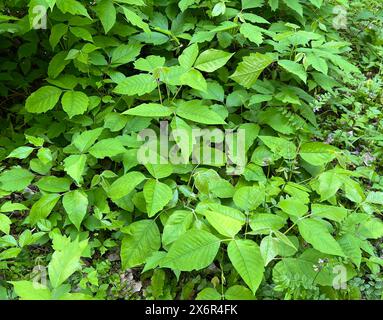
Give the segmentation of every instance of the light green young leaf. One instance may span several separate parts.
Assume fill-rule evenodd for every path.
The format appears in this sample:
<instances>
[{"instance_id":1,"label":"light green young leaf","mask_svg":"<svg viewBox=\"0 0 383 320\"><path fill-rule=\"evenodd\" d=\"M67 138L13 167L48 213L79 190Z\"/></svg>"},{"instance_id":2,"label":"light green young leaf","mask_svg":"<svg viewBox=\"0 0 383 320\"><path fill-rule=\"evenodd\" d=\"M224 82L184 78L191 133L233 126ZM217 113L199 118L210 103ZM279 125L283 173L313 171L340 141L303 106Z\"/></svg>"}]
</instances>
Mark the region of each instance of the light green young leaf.
<instances>
[{"instance_id":1,"label":"light green young leaf","mask_svg":"<svg viewBox=\"0 0 383 320\"><path fill-rule=\"evenodd\" d=\"M303 66L303 65L300 64L296 62L288 60L279 60L278 63L279 65L289 72L295 75L304 82L306 83L307 81L307 74Z\"/></svg>"},{"instance_id":2,"label":"light green young leaf","mask_svg":"<svg viewBox=\"0 0 383 320\"><path fill-rule=\"evenodd\" d=\"M221 234L230 238L234 238L241 229L246 222L246 216L238 210L233 208L217 204L209 204L207 209L202 211L210 224Z\"/></svg>"},{"instance_id":3,"label":"light green young leaf","mask_svg":"<svg viewBox=\"0 0 383 320\"><path fill-rule=\"evenodd\" d=\"M31 184L32 180L34 179L34 175L26 169L18 168L14 168L9 170L5 171L0 174L0 189L2 190L11 192L22 191Z\"/></svg>"},{"instance_id":4,"label":"light green young leaf","mask_svg":"<svg viewBox=\"0 0 383 320\"><path fill-rule=\"evenodd\" d=\"M44 194L38 201L34 203L28 216L26 220L29 224L34 225L40 220L42 219L46 219L52 211L53 209L56 205L61 196L58 194Z\"/></svg>"},{"instance_id":5,"label":"light green young leaf","mask_svg":"<svg viewBox=\"0 0 383 320\"><path fill-rule=\"evenodd\" d=\"M22 300L40 300L38 301L47 300L51 300L52 296L52 295L49 289L45 286L39 283L34 281L34 282L30 281L23 280L19 281L10 281L8 282L14 286L14 290L17 296Z\"/></svg>"},{"instance_id":6,"label":"light green young leaf","mask_svg":"<svg viewBox=\"0 0 383 320\"><path fill-rule=\"evenodd\" d=\"M147 117L165 117L170 116L173 112L171 108L160 105L162 104L154 103L146 103L130 109L124 112L123 113L123 114L136 116Z\"/></svg>"},{"instance_id":7,"label":"light green young leaf","mask_svg":"<svg viewBox=\"0 0 383 320\"><path fill-rule=\"evenodd\" d=\"M26 110L31 113L44 113L54 108L57 103L58 102L62 92L61 89L55 87L49 86L44 86L33 93L27 98L25 106Z\"/></svg>"},{"instance_id":8,"label":"light green young leaf","mask_svg":"<svg viewBox=\"0 0 383 320\"><path fill-rule=\"evenodd\" d=\"M227 251L229 258L235 268L249 288L255 294L262 280L264 271L264 262L260 250L259 246L252 240L234 240L229 243Z\"/></svg>"},{"instance_id":9,"label":"light green young leaf","mask_svg":"<svg viewBox=\"0 0 383 320\"><path fill-rule=\"evenodd\" d=\"M98 159L103 159L107 157L113 157L123 153L127 151L126 150L122 144L119 139L113 138L107 138L109 139L105 139L98 142L89 149L89 153L93 156Z\"/></svg>"},{"instance_id":10,"label":"light green young leaf","mask_svg":"<svg viewBox=\"0 0 383 320\"><path fill-rule=\"evenodd\" d=\"M263 37L259 27L257 27L249 23L243 23L241 26L240 31L242 35L243 35L252 42L258 45L260 45L263 41Z\"/></svg>"},{"instance_id":11,"label":"light green young leaf","mask_svg":"<svg viewBox=\"0 0 383 320\"><path fill-rule=\"evenodd\" d=\"M130 172L114 181L113 183L109 189L108 193L110 197L114 200L117 200L122 198L132 192L135 188L138 185L143 181L145 180L145 176L142 173L135 171L131 172Z\"/></svg>"},{"instance_id":12,"label":"light green young leaf","mask_svg":"<svg viewBox=\"0 0 383 320\"><path fill-rule=\"evenodd\" d=\"M131 95L129 96L137 95L141 96L152 91L157 88L157 83L153 76L149 74L141 74L128 77L121 81L114 90L115 93L125 95Z\"/></svg>"},{"instance_id":13,"label":"light green young leaf","mask_svg":"<svg viewBox=\"0 0 383 320\"><path fill-rule=\"evenodd\" d=\"M276 137L270 136L259 136L259 139L274 153L286 159L294 159L296 156L296 152L297 150L295 144L290 141L283 138Z\"/></svg>"},{"instance_id":14,"label":"light green young leaf","mask_svg":"<svg viewBox=\"0 0 383 320\"><path fill-rule=\"evenodd\" d=\"M9 217L4 214L1 214L0 212L0 231L1 231L6 234L9 234L10 230L10 225L11 227L12 222Z\"/></svg>"},{"instance_id":15,"label":"light green young leaf","mask_svg":"<svg viewBox=\"0 0 383 320\"><path fill-rule=\"evenodd\" d=\"M214 49L209 49L201 53L195 62L194 67L202 71L209 72L213 72L218 69L224 66L230 59L234 54L235 53L231 53L220 50Z\"/></svg>"},{"instance_id":16,"label":"light green young leaf","mask_svg":"<svg viewBox=\"0 0 383 320\"><path fill-rule=\"evenodd\" d=\"M191 211L181 210L177 210L172 213L167 220L163 230L162 239L163 244L166 246L170 244L175 241L182 235L191 227L194 217Z\"/></svg>"},{"instance_id":17,"label":"light green young leaf","mask_svg":"<svg viewBox=\"0 0 383 320\"><path fill-rule=\"evenodd\" d=\"M72 142L75 147L82 153L87 152L90 147L94 144L101 134L103 130L103 128L95 128L97 129L89 130L85 131L80 134L74 138Z\"/></svg>"},{"instance_id":18,"label":"light green young leaf","mask_svg":"<svg viewBox=\"0 0 383 320\"><path fill-rule=\"evenodd\" d=\"M207 83L202 73L195 69L190 69L185 73L180 76L180 81L182 85L186 85L190 87L199 91L206 92L207 90Z\"/></svg>"},{"instance_id":19,"label":"light green young leaf","mask_svg":"<svg viewBox=\"0 0 383 320\"><path fill-rule=\"evenodd\" d=\"M56 250L53 254L50 262L48 266L48 271L50 282L53 288L57 288L63 283L75 272L80 268L80 259L88 244L88 240L79 241L79 238L74 241L69 243L60 250Z\"/></svg>"},{"instance_id":20,"label":"light green young leaf","mask_svg":"<svg viewBox=\"0 0 383 320\"><path fill-rule=\"evenodd\" d=\"M82 181L82 176L84 175L86 166L87 156L85 155L71 155L64 160L64 169L67 174L78 184L76 185L80 185Z\"/></svg>"},{"instance_id":21,"label":"light green young leaf","mask_svg":"<svg viewBox=\"0 0 383 320\"><path fill-rule=\"evenodd\" d=\"M133 11L125 7L123 7L123 11L126 18L131 24L138 27L143 30L147 33L149 33L151 32L148 24L143 21L142 18Z\"/></svg>"},{"instance_id":22,"label":"light green young leaf","mask_svg":"<svg viewBox=\"0 0 383 320\"><path fill-rule=\"evenodd\" d=\"M264 69L270 65L274 61L270 56L258 53L252 53L248 56L244 57L242 62L238 64L236 71L230 77L235 81L246 88L251 88L256 82L258 78Z\"/></svg>"},{"instance_id":23,"label":"light green young leaf","mask_svg":"<svg viewBox=\"0 0 383 320\"><path fill-rule=\"evenodd\" d=\"M179 63L183 68L188 69L192 68L198 56L199 51L198 44L192 44L184 50L180 56L178 57Z\"/></svg>"},{"instance_id":24,"label":"light green young leaf","mask_svg":"<svg viewBox=\"0 0 383 320\"><path fill-rule=\"evenodd\" d=\"M303 17L303 8L299 1L300 0L283 0L286 5L290 8L296 12L301 16Z\"/></svg>"},{"instance_id":25,"label":"light green young leaf","mask_svg":"<svg viewBox=\"0 0 383 320\"><path fill-rule=\"evenodd\" d=\"M87 109L89 105L89 100L88 96L84 93L79 91L67 91L62 97L61 101L64 110L68 115L70 119L77 115L79 115L84 114Z\"/></svg>"},{"instance_id":26,"label":"light green young leaf","mask_svg":"<svg viewBox=\"0 0 383 320\"><path fill-rule=\"evenodd\" d=\"M340 151L339 149L330 145L319 142L308 142L310 143L305 143L301 146L299 155L303 158L302 159L315 166L319 166L324 165L332 161Z\"/></svg>"},{"instance_id":27,"label":"light green young leaf","mask_svg":"<svg viewBox=\"0 0 383 320\"><path fill-rule=\"evenodd\" d=\"M110 30L114 25L116 21L116 10L113 4L113 0L102 0L96 5L95 10L103 26L106 35Z\"/></svg>"},{"instance_id":28,"label":"light green young leaf","mask_svg":"<svg viewBox=\"0 0 383 320\"><path fill-rule=\"evenodd\" d=\"M172 198L173 194L172 189L167 185L154 179L150 179L145 183L143 191L147 210L149 218L153 216L164 208L169 202Z\"/></svg>"},{"instance_id":29,"label":"light green young leaf","mask_svg":"<svg viewBox=\"0 0 383 320\"><path fill-rule=\"evenodd\" d=\"M88 197L83 191L79 190L75 190L65 194L63 198L63 204L64 208L68 215L69 220L73 223L78 230L80 230L81 223L86 215L88 206Z\"/></svg>"},{"instance_id":30,"label":"light green young leaf","mask_svg":"<svg viewBox=\"0 0 383 320\"><path fill-rule=\"evenodd\" d=\"M87 17L91 19L86 9L79 1L73 0L56 0L56 4L59 9L64 13L69 13L73 15L81 15Z\"/></svg>"},{"instance_id":31,"label":"light green young leaf","mask_svg":"<svg viewBox=\"0 0 383 320\"><path fill-rule=\"evenodd\" d=\"M24 159L28 158L29 156L35 149L32 147L25 146L21 146L13 150L7 157L7 158L11 158Z\"/></svg>"},{"instance_id":32,"label":"light green young leaf","mask_svg":"<svg viewBox=\"0 0 383 320\"><path fill-rule=\"evenodd\" d=\"M57 193L69 191L72 180L68 178L64 177L48 176L41 178L36 184L39 189L48 192Z\"/></svg>"},{"instance_id":33,"label":"light green young leaf","mask_svg":"<svg viewBox=\"0 0 383 320\"><path fill-rule=\"evenodd\" d=\"M176 114L180 117L189 120L200 123L213 125L216 124L223 124L227 123L222 119L222 117L215 112L211 110L208 106L203 105L201 101L197 100L190 100L192 101L187 101L179 103L176 110Z\"/></svg>"},{"instance_id":34,"label":"light green young leaf","mask_svg":"<svg viewBox=\"0 0 383 320\"><path fill-rule=\"evenodd\" d=\"M308 219L304 219L298 222L299 231L304 240L313 246L317 250L323 253L328 254L340 256L345 256L344 252L338 243L333 237L330 233L326 226L322 222L309 218Z\"/></svg>"}]
</instances>

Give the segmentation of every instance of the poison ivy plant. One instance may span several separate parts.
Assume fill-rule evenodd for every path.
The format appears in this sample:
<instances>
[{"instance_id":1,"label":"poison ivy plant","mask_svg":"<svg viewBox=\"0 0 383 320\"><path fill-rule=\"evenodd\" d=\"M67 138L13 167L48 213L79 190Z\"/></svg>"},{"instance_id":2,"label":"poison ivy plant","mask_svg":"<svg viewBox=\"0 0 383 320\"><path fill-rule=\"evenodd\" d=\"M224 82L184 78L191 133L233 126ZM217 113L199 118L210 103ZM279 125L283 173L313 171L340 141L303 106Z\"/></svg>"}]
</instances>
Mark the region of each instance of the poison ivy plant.
<instances>
[{"instance_id":1,"label":"poison ivy plant","mask_svg":"<svg viewBox=\"0 0 383 320\"><path fill-rule=\"evenodd\" d=\"M92 2L80 0L0 0L0 97L0 115L2 122L0 129L0 296L5 289L8 298L33 299L211 299L340 299L357 297L358 287L339 290L337 273L344 272L346 282L368 271L378 277L383 264L377 243L383 236L381 213L383 183L379 172L360 164L368 160L352 149L360 140L377 140L376 155L381 155L381 134L373 126L381 126L380 111L381 94L371 97L372 89L381 89L380 66L381 42L376 27L373 35L364 29L363 37L374 37L372 61L357 61L352 50L356 45L346 39L333 20L341 18L337 1L307 0L256 1L97 0ZM341 123L331 122L339 129L357 123L358 138L351 142L342 131L334 140L328 137L327 117L333 119L336 112L345 112ZM350 94L355 83L364 76L366 65L372 65L377 79ZM356 116L361 116L365 103L359 101L360 96L369 102L368 118L374 125L350 116L351 108L357 107ZM329 111L317 113L329 105Z\"/></svg>"}]
</instances>

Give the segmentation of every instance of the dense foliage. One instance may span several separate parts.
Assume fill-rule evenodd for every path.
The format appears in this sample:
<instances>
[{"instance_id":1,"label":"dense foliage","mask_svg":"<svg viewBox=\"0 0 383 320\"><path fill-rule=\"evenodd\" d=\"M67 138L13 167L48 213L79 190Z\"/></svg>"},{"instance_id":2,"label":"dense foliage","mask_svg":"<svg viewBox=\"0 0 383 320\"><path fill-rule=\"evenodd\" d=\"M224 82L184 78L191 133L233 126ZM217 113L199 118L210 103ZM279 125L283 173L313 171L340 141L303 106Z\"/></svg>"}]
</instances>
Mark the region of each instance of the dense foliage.
<instances>
[{"instance_id":1,"label":"dense foliage","mask_svg":"<svg viewBox=\"0 0 383 320\"><path fill-rule=\"evenodd\" d=\"M379 299L383 297L382 267L383 143L382 79L383 9L379 1L273 0L30 0L0 0L0 272L0 299ZM146 142L141 132L162 133L165 121L169 122L170 144L183 158L200 160L180 163L162 161L161 142L152 145L157 163L143 163L139 155ZM223 130L238 138L243 131L244 164L235 155L241 141L228 146L214 134ZM176 130L214 137L202 145L190 140L176 139ZM209 160L198 156L213 151L217 157Z\"/></svg>"}]
</instances>

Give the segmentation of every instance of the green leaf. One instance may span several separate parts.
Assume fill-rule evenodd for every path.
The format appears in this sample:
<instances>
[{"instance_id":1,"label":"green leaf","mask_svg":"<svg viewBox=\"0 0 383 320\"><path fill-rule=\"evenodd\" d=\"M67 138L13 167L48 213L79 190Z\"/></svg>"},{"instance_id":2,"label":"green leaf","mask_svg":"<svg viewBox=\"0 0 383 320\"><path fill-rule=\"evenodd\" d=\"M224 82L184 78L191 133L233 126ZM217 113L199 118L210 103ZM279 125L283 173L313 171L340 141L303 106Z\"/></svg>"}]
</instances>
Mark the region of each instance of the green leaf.
<instances>
[{"instance_id":1,"label":"green leaf","mask_svg":"<svg viewBox=\"0 0 383 320\"><path fill-rule=\"evenodd\" d=\"M197 0L180 0L178 4L178 5L182 12L186 10L189 7L195 3L199 1Z\"/></svg>"},{"instance_id":2,"label":"green leaf","mask_svg":"<svg viewBox=\"0 0 383 320\"><path fill-rule=\"evenodd\" d=\"M263 258L265 266L266 266L279 254L278 247L278 239L274 238L271 236L267 236L263 238L261 242L260 247L261 254Z\"/></svg>"},{"instance_id":3,"label":"green leaf","mask_svg":"<svg viewBox=\"0 0 383 320\"><path fill-rule=\"evenodd\" d=\"M148 33L150 33L150 29L148 24L143 21L141 17L131 10L125 7L123 7L123 11L126 18L131 24L138 27Z\"/></svg>"},{"instance_id":4,"label":"green leaf","mask_svg":"<svg viewBox=\"0 0 383 320\"><path fill-rule=\"evenodd\" d=\"M121 257L122 267L124 270L138 266L146 262L147 259L152 256L152 254L158 251L161 245L160 233L156 223L154 220L143 220L131 223L124 232L129 234L123 238L121 248Z\"/></svg>"},{"instance_id":5,"label":"green leaf","mask_svg":"<svg viewBox=\"0 0 383 320\"><path fill-rule=\"evenodd\" d=\"M241 0L242 5L242 9L244 10L254 8L261 7L263 5L264 1L265 0Z\"/></svg>"},{"instance_id":6,"label":"green leaf","mask_svg":"<svg viewBox=\"0 0 383 320\"><path fill-rule=\"evenodd\" d=\"M87 156L85 155L71 155L64 160L64 169L67 174L79 185L81 184L82 180L82 176L84 175L86 166Z\"/></svg>"},{"instance_id":7,"label":"green leaf","mask_svg":"<svg viewBox=\"0 0 383 320\"><path fill-rule=\"evenodd\" d=\"M6 201L0 208L0 212L6 212L21 211L28 210L28 208L24 205L20 203L13 203L10 201Z\"/></svg>"},{"instance_id":8,"label":"green leaf","mask_svg":"<svg viewBox=\"0 0 383 320\"><path fill-rule=\"evenodd\" d=\"M8 158L12 158L23 159L28 158L31 153L36 149L32 148L34 147L22 146L13 150L7 157Z\"/></svg>"},{"instance_id":9,"label":"green leaf","mask_svg":"<svg viewBox=\"0 0 383 320\"><path fill-rule=\"evenodd\" d=\"M143 181L145 180L145 176L142 173L133 171L134 172L130 172L114 181L110 188L109 189L108 193L113 200L117 200L122 198L132 192L135 188L138 185Z\"/></svg>"},{"instance_id":10,"label":"green leaf","mask_svg":"<svg viewBox=\"0 0 383 320\"><path fill-rule=\"evenodd\" d=\"M9 218L9 217L5 215L0 213L0 231L4 232L5 234L9 234L10 230L10 225L11 227L12 222Z\"/></svg>"},{"instance_id":11,"label":"green leaf","mask_svg":"<svg viewBox=\"0 0 383 320\"><path fill-rule=\"evenodd\" d=\"M240 32L240 33L246 37L247 39L256 44L259 45L263 42L263 37L259 27L257 27L249 23L244 23L241 25Z\"/></svg>"},{"instance_id":12,"label":"green leaf","mask_svg":"<svg viewBox=\"0 0 383 320\"><path fill-rule=\"evenodd\" d=\"M383 192L378 192L370 191L367 196L366 201L366 202L374 204L383 205Z\"/></svg>"},{"instance_id":13,"label":"green leaf","mask_svg":"<svg viewBox=\"0 0 383 320\"><path fill-rule=\"evenodd\" d=\"M93 156L98 159L103 159L107 157L113 157L126 152L126 150L122 144L119 139L113 138L107 138L109 139L105 139L98 142L89 149L89 153Z\"/></svg>"},{"instance_id":14,"label":"green leaf","mask_svg":"<svg viewBox=\"0 0 383 320\"><path fill-rule=\"evenodd\" d=\"M318 8L320 8L322 6L323 2L323 0L309 0L310 2Z\"/></svg>"},{"instance_id":15,"label":"green leaf","mask_svg":"<svg viewBox=\"0 0 383 320\"><path fill-rule=\"evenodd\" d=\"M123 114L136 116L147 117L165 117L170 116L173 112L171 108L162 106L161 104L153 103L145 103L147 104L142 104L138 106L123 112Z\"/></svg>"},{"instance_id":16,"label":"green leaf","mask_svg":"<svg viewBox=\"0 0 383 320\"><path fill-rule=\"evenodd\" d=\"M182 84L182 85L186 85L191 87L191 88L204 92L208 91L207 90L207 83L205 79L199 70L191 69L190 70L180 76L180 80Z\"/></svg>"},{"instance_id":17,"label":"green leaf","mask_svg":"<svg viewBox=\"0 0 383 320\"><path fill-rule=\"evenodd\" d=\"M67 113L70 119L76 115L80 115L85 113L89 105L89 100L88 96L84 93L79 91L68 91L62 96L62 100L61 100L64 111Z\"/></svg>"},{"instance_id":18,"label":"green leaf","mask_svg":"<svg viewBox=\"0 0 383 320\"><path fill-rule=\"evenodd\" d=\"M41 178L36 184L39 189L48 192L58 193L63 192L69 191L72 181L68 178L61 178L53 176L48 176Z\"/></svg>"},{"instance_id":19,"label":"green leaf","mask_svg":"<svg viewBox=\"0 0 383 320\"><path fill-rule=\"evenodd\" d=\"M167 185L156 180L150 179L145 183L143 191L146 203L147 212L149 217L153 216L164 208L169 202L172 199L173 195L172 189Z\"/></svg>"},{"instance_id":20,"label":"green leaf","mask_svg":"<svg viewBox=\"0 0 383 320\"><path fill-rule=\"evenodd\" d=\"M236 190L236 191L233 197L234 202L237 207L248 212L254 210L265 201L265 195L264 191L259 188L255 186L251 187L242 187Z\"/></svg>"},{"instance_id":21,"label":"green leaf","mask_svg":"<svg viewBox=\"0 0 383 320\"><path fill-rule=\"evenodd\" d=\"M174 242L190 228L194 219L194 217L191 211L181 210L177 210L172 213L167 220L164 226L162 237L162 243L166 246Z\"/></svg>"},{"instance_id":22,"label":"green leaf","mask_svg":"<svg viewBox=\"0 0 383 320\"><path fill-rule=\"evenodd\" d=\"M196 299L197 300L220 300L222 299L221 295L216 289L212 288L205 288L197 294Z\"/></svg>"},{"instance_id":23,"label":"green leaf","mask_svg":"<svg viewBox=\"0 0 383 320\"><path fill-rule=\"evenodd\" d=\"M125 45L121 45L114 49L112 53L111 62L112 66L116 67L121 65L126 64L135 60L136 58L140 53L142 46L141 44L137 43L132 43Z\"/></svg>"},{"instance_id":24,"label":"green leaf","mask_svg":"<svg viewBox=\"0 0 383 320\"><path fill-rule=\"evenodd\" d=\"M226 11L226 6L224 2L218 2L213 8L212 13L211 12L213 18L214 17L221 15L224 15Z\"/></svg>"},{"instance_id":25,"label":"green leaf","mask_svg":"<svg viewBox=\"0 0 383 320\"><path fill-rule=\"evenodd\" d=\"M304 219L298 222L299 231L304 240L313 246L317 250L323 253L340 256L345 256L344 252L340 246L330 233L326 226L321 222L310 218L308 219Z\"/></svg>"},{"instance_id":26,"label":"green leaf","mask_svg":"<svg viewBox=\"0 0 383 320\"><path fill-rule=\"evenodd\" d=\"M73 15L82 15L88 17L90 20L90 17L85 7L79 2L75 0L56 0L56 4L59 9L64 13L69 13Z\"/></svg>"},{"instance_id":27,"label":"green leaf","mask_svg":"<svg viewBox=\"0 0 383 320\"><path fill-rule=\"evenodd\" d=\"M63 198L63 204L64 208L68 215L69 220L73 223L78 230L80 230L81 223L86 215L88 206L88 197L82 190L77 190L66 193Z\"/></svg>"},{"instance_id":28,"label":"green leaf","mask_svg":"<svg viewBox=\"0 0 383 320\"><path fill-rule=\"evenodd\" d=\"M70 32L78 38L81 39L91 42L93 42L93 39L91 34L86 28L78 27L70 27Z\"/></svg>"},{"instance_id":29,"label":"green leaf","mask_svg":"<svg viewBox=\"0 0 383 320\"><path fill-rule=\"evenodd\" d=\"M38 221L42 219L46 219L52 211L53 209L56 205L61 196L58 194L44 194L37 202L36 201L32 207L28 217L27 216L26 222L30 223L31 225L35 225Z\"/></svg>"},{"instance_id":30,"label":"green leaf","mask_svg":"<svg viewBox=\"0 0 383 320\"><path fill-rule=\"evenodd\" d=\"M34 175L26 169L18 168L13 168L13 169L5 171L0 174L0 189L2 190L11 192L22 191L31 184L32 180L34 179Z\"/></svg>"},{"instance_id":31,"label":"green leaf","mask_svg":"<svg viewBox=\"0 0 383 320\"><path fill-rule=\"evenodd\" d=\"M10 281L8 282L14 286L14 290L17 296L22 300L51 300L52 296L52 295L49 289L45 286L37 282L23 280L21 281Z\"/></svg>"},{"instance_id":32,"label":"green leaf","mask_svg":"<svg viewBox=\"0 0 383 320\"><path fill-rule=\"evenodd\" d=\"M286 5L290 8L296 12L301 16L303 17L303 8L299 1L300 0L283 0Z\"/></svg>"},{"instance_id":33,"label":"green leaf","mask_svg":"<svg viewBox=\"0 0 383 320\"><path fill-rule=\"evenodd\" d=\"M350 234L344 234L338 241L343 251L348 258L359 268L361 263L362 257L362 253L360 247L360 243L358 239L352 235Z\"/></svg>"},{"instance_id":34,"label":"green leaf","mask_svg":"<svg viewBox=\"0 0 383 320\"><path fill-rule=\"evenodd\" d=\"M98 17L99 17L104 29L105 33L105 34L109 32L112 27L113 27L116 21L116 10L113 4L113 0L101 0L97 5L95 8Z\"/></svg>"},{"instance_id":35,"label":"green leaf","mask_svg":"<svg viewBox=\"0 0 383 320\"><path fill-rule=\"evenodd\" d=\"M197 100L190 100L192 101L187 101L179 103L176 110L176 114L180 117L189 120L200 123L212 125L217 124L223 124L227 123L222 119L222 117L215 112L211 110L208 106L203 105L201 101Z\"/></svg>"},{"instance_id":36,"label":"green leaf","mask_svg":"<svg viewBox=\"0 0 383 320\"><path fill-rule=\"evenodd\" d=\"M52 49L56 49L55 48L60 41L63 36L67 33L68 29L68 25L67 25L63 23L57 23L53 25L51 29L51 33L49 39L49 41L52 47Z\"/></svg>"},{"instance_id":37,"label":"green leaf","mask_svg":"<svg viewBox=\"0 0 383 320\"><path fill-rule=\"evenodd\" d=\"M288 198L280 201L278 205L282 210L291 216L296 217L301 217L305 215L308 211L308 206L305 205L303 201L297 198Z\"/></svg>"},{"instance_id":38,"label":"green leaf","mask_svg":"<svg viewBox=\"0 0 383 320\"><path fill-rule=\"evenodd\" d=\"M53 57L49 63L48 68L48 76L52 79L54 79L58 77L69 63L70 63L70 60L66 60L67 54L67 52L63 51L58 53Z\"/></svg>"},{"instance_id":39,"label":"green leaf","mask_svg":"<svg viewBox=\"0 0 383 320\"><path fill-rule=\"evenodd\" d=\"M150 92L157 88L157 83L153 76L148 74L141 74L128 77L121 81L117 86L114 91L115 93L120 94L133 96L134 95L138 95L140 96Z\"/></svg>"},{"instance_id":40,"label":"green leaf","mask_svg":"<svg viewBox=\"0 0 383 320\"><path fill-rule=\"evenodd\" d=\"M257 234L270 234L270 230L276 231L277 230L281 229L285 224L286 223L286 219L282 217L275 214L259 213L255 213L257 214L252 215L250 221L250 226L253 231Z\"/></svg>"},{"instance_id":41,"label":"green leaf","mask_svg":"<svg viewBox=\"0 0 383 320\"><path fill-rule=\"evenodd\" d=\"M302 159L315 166L319 166L324 165L334 160L339 150L335 147L319 142L311 142L309 143L305 143L301 145L300 151L300 155Z\"/></svg>"},{"instance_id":42,"label":"green leaf","mask_svg":"<svg viewBox=\"0 0 383 320\"><path fill-rule=\"evenodd\" d=\"M329 219L340 223L341 222L347 217L348 210L342 207L331 206L327 205L317 204L313 204L311 207L311 212L312 216Z\"/></svg>"},{"instance_id":43,"label":"green leaf","mask_svg":"<svg viewBox=\"0 0 383 320\"><path fill-rule=\"evenodd\" d=\"M319 184L317 192L321 195L321 201L327 200L334 196L337 192L342 186L343 184L343 180L340 174L337 173L333 171L329 171L322 173L318 178L318 180Z\"/></svg>"},{"instance_id":44,"label":"green leaf","mask_svg":"<svg viewBox=\"0 0 383 320\"><path fill-rule=\"evenodd\" d=\"M234 74L229 77L235 81L246 88L251 88L256 82L263 70L271 64L273 60L270 56L258 53L252 53L248 56L244 57L242 61L238 66Z\"/></svg>"},{"instance_id":45,"label":"green leaf","mask_svg":"<svg viewBox=\"0 0 383 320\"><path fill-rule=\"evenodd\" d=\"M198 44L192 44L184 50L180 56L178 57L179 63L183 68L188 69L192 68L198 56L199 51Z\"/></svg>"},{"instance_id":46,"label":"green leaf","mask_svg":"<svg viewBox=\"0 0 383 320\"><path fill-rule=\"evenodd\" d=\"M184 271L188 271L199 270L208 267L214 260L218 252L220 245L220 239L208 232L202 230L192 229L184 234L177 240L172 245L166 257L162 262L162 266L175 270Z\"/></svg>"},{"instance_id":47,"label":"green leaf","mask_svg":"<svg viewBox=\"0 0 383 320\"><path fill-rule=\"evenodd\" d=\"M61 89L55 87L49 86L45 86L32 93L27 99L25 105L26 110L31 113L44 113L54 108L57 103L58 102L62 92Z\"/></svg>"},{"instance_id":48,"label":"green leaf","mask_svg":"<svg viewBox=\"0 0 383 320\"><path fill-rule=\"evenodd\" d=\"M303 65L300 64L296 62L288 60L279 60L278 63L279 65L289 72L295 75L304 82L306 83L307 81L307 74L303 66Z\"/></svg>"},{"instance_id":49,"label":"green leaf","mask_svg":"<svg viewBox=\"0 0 383 320\"><path fill-rule=\"evenodd\" d=\"M235 285L228 288L225 293L225 299L228 300L255 300L255 297L249 289L243 286L237 285Z\"/></svg>"},{"instance_id":50,"label":"green leaf","mask_svg":"<svg viewBox=\"0 0 383 320\"><path fill-rule=\"evenodd\" d=\"M135 69L148 72L153 73L159 68L161 68L165 65L166 59L163 57L151 55L145 58L141 58L134 62L134 65Z\"/></svg>"},{"instance_id":51,"label":"green leaf","mask_svg":"<svg viewBox=\"0 0 383 320\"><path fill-rule=\"evenodd\" d=\"M99 137L103 131L103 128L98 128L96 129L90 130L83 132L75 137L73 140L73 145L82 153L88 151L90 147L94 144Z\"/></svg>"},{"instance_id":52,"label":"green leaf","mask_svg":"<svg viewBox=\"0 0 383 320\"><path fill-rule=\"evenodd\" d=\"M230 238L234 238L241 229L246 222L246 217L239 210L229 207L217 204L209 204L207 209L202 211L210 224L221 234Z\"/></svg>"},{"instance_id":53,"label":"green leaf","mask_svg":"<svg viewBox=\"0 0 383 320\"><path fill-rule=\"evenodd\" d=\"M236 270L253 293L254 295L257 290L262 280L264 271L264 262L258 245L254 241L250 240L234 240L229 243L227 251L229 258L233 265Z\"/></svg>"},{"instance_id":54,"label":"green leaf","mask_svg":"<svg viewBox=\"0 0 383 320\"><path fill-rule=\"evenodd\" d=\"M80 259L86 248L88 244L88 240L79 241L77 238L75 241L67 243L61 250L56 250L53 254L50 262L48 266L48 271L50 282L53 288L57 288L63 283L76 271L80 268Z\"/></svg>"},{"instance_id":55,"label":"green leaf","mask_svg":"<svg viewBox=\"0 0 383 320\"><path fill-rule=\"evenodd\" d=\"M270 136L259 136L259 139L274 153L286 159L294 159L296 156L296 152L297 150L295 145L291 142L283 138L276 137Z\"/></svg>"},{"instance_id":56,"label":"green leaf","mask_svg":"<svg viewBox=\"0 0 383 320\"><path fill-rule=\"evenodd\" d=\"M201 53L195 62L194 67L202 71L209 72L213 72L218 69L224 66L230 59L234 54L235 53L231 53L220 50L214 49L209 49Z\"/></svg>"}]
</instances>

